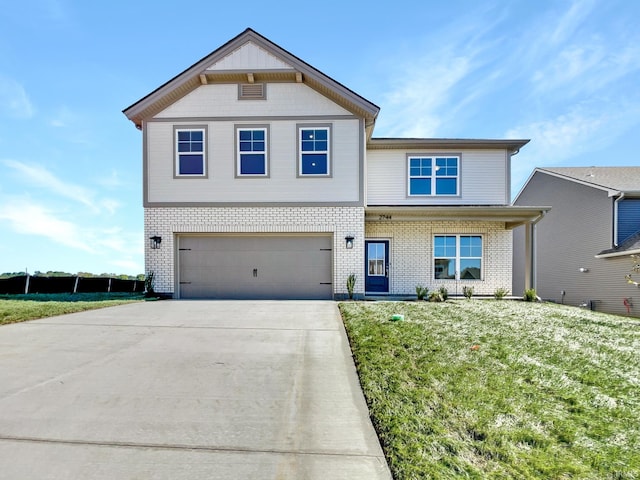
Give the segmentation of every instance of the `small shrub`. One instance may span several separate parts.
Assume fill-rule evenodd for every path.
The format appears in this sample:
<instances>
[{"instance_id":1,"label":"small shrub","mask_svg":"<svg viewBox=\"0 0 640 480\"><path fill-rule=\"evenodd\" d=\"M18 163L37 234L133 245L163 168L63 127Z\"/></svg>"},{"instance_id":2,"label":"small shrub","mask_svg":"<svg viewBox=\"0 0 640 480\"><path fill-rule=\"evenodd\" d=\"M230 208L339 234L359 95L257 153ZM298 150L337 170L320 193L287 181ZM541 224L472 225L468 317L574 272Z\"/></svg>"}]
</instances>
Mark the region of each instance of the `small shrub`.
<instances>
[{"instance_id":1,"label":"small shrub","mask_svg":"<svg viewBox=\"0 0 640 480\"><path fill-rule=\"evenodd\" d=\"M434 291L429 294L428 298L430 302L443 302L444 300L440 292L438 291Z\"/></svg>"},{"instance_id":2,"label":"small shrub","mask_svg":"<svg viewBox=\"0 0 640 480\"><path fill-rule=\"evenodd\" d=\"M533 302L537 300L537 296L535 288L531 288L524 291L524 295L523 297L525 301L529 302Z\"/></svg>"},{"instance_id":3,"label":"small shrub","mask_svg":"<svg viewBox=\"0 0 640 480\"><path fill-rule=\"evenodd\" d=\"M145 296L148 297L153 297L155 293L154 288L154 273L155 272L151 271L146 275L144 282L145 288Z\"/></svg>"},{"instance_id":4,"label":"small shrub","mask_svg":"<svg viewBox=\"0 0 640 480\"><path fill-rule=\"evenodd\" d=\"M446 301L448 298L448 291L446 287L445 286L441 286L439 289L439 292L442 298L442 301Z\"/></svg>"},{"instance_id":5,"label":"small shrub","mask_svg":"<svg viewBox=\"0 0 640 480\"><path fill-rule=\"evenodd\" d=\"M500 287L495 290L494 294L494 298L497 300L501 300L506 296L509 294L509 290L505 288L501 287Z\"/></svg>"},{"instance_id":6,"label":"small shrub","mask_svg":"<svg viewBox=\"0 0 640 480\"><path fill-rule=\"evenodd\" d=\"M467 299L471 299L473 295L474 291L473 287L467 286L463 286L463 294Z\"/></svg>"},{"instance_id":7,"label":"small shrub","mask_svg":"<svg viewBox=\"0 0 640 480\"><path fill-rule=\"evenodd\" d=\"M422 285L418 285L415 287L416 291L417 299L419 300L423 300L427 296L429 291L428 287L423 287Z\"/></svg>"},{"instance_id":8,"label":"small shrub","mask_svg":"<svg viewBox=\"0 0 640 480\"><path fill-rule=\"evenodd\" d=\"M346 284L348 293L349 299L353 299L353 295L357 277L356 275L352 273L348 276Z\"/></svg>"}]
</instances>

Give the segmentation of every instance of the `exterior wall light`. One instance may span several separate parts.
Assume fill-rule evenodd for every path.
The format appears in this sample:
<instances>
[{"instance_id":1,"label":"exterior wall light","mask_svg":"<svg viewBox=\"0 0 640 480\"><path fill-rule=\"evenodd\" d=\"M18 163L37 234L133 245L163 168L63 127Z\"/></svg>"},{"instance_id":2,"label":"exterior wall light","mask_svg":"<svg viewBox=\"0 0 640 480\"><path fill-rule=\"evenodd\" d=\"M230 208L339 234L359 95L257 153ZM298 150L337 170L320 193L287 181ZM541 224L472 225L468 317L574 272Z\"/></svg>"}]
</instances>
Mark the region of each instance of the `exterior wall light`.
<instances>
[{"instance_id":1,"label":"exterior wall light","mask_svg":"<svg viewBox=\"0 0 640 480\"><path fill-rule=\"evenodd\" d=\"M162 239L162 237L155 235L150 237L150 248L153 249L159 249Z\"/></svg>"},{"instance_id":2,"label":"exterior wall light","mask_svg":"<svg viewBox=\"0 0 640 480\"><path fill-rule=\"evenodd\" d=\"M345 245L346 249L353 249L354 243L354 236L348 235L345 238Z\"/></svg>"},{"instance_id":3,"label":"exterior wall light","mask_svg":"<svg viewBox=\"0 0 640 480\"><path fill-rule=\"evenodd\" d=\"M585 273L589 271L589 269L585 267L580 267L578 270L580 271L578 272Z\"/></svg>"}]
</instances>

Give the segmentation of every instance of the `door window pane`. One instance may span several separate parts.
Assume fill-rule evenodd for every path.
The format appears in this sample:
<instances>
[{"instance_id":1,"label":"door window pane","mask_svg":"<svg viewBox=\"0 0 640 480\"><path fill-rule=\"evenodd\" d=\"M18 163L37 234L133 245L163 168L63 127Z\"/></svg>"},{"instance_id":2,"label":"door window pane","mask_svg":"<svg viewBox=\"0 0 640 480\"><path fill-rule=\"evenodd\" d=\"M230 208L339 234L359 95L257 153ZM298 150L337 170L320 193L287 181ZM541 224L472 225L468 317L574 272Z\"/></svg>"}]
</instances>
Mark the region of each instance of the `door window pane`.
<instances>
[{"instance_id":1,"label":"door window pane","mask_svg":"<svg viewBox=\"0 0 640 480\"><path fill-rule=\"evenodd\" d=\"M385 262L385 244L381 243L368 243L368 276L384 276L386 267Z\"/></svg>"}]
</instances>

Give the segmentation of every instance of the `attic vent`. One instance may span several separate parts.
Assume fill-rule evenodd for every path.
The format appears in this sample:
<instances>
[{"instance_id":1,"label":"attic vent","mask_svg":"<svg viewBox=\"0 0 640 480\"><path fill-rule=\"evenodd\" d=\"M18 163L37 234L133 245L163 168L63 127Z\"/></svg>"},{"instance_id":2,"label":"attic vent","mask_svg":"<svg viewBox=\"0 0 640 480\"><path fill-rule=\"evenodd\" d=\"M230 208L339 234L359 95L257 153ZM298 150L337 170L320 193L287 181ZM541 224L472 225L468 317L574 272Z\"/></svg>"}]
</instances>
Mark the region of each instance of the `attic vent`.
<instances>
[{"instance_id":1,"label":"attic vent","mask_svg":"<svg viewBox=\"0 0 640 480\"><path fill-rule=\"evenodd\" d=\"M254 83L252 84L239 84L239 99L266 99L265 90L265 84Z\"/></svg>"}]
</instances>

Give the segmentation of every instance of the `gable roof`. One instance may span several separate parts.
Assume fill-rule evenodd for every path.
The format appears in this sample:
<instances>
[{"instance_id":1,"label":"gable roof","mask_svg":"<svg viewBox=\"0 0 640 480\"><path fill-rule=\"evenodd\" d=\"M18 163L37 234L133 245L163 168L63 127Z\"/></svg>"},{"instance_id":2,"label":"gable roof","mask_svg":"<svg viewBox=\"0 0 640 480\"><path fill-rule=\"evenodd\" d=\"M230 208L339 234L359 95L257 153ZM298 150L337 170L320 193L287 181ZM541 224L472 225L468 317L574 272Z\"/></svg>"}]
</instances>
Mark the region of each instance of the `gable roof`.
<instances>
[{"instance_id":1,"label":"gable roof","mask_svg":"<svg viewBox=\"0 0 640 480\"><path fill-rule=\"evenodd\" d=\"M144 120L150 118L200 86L212 83L247 83L273 81L286 81L303 83L332 100L355 115L365 119L368 134L371 135L374 123L379 111L379 107L251 29L246 30L124 110L123 113L140 129Z\"/></svg>"},{"instance_id":2,"label":"gable roof","mask_svg":"<svg viewBox=\"0 0 640 480\"><path fill-rule=\"evenodd\" d=\"M553 175L557 177L608 191L610 196L622 193L640 193L640 166L636 167L631 166L623 167L559 167L535 168L534 174L536 171Z\"/></svg>"}]
</instances>

